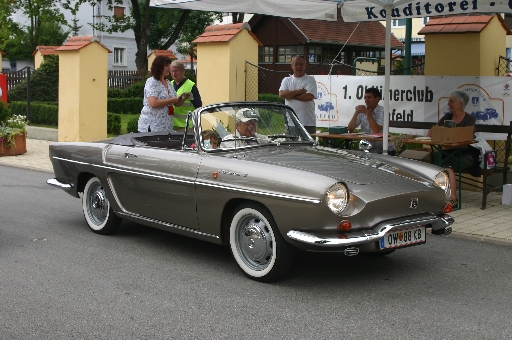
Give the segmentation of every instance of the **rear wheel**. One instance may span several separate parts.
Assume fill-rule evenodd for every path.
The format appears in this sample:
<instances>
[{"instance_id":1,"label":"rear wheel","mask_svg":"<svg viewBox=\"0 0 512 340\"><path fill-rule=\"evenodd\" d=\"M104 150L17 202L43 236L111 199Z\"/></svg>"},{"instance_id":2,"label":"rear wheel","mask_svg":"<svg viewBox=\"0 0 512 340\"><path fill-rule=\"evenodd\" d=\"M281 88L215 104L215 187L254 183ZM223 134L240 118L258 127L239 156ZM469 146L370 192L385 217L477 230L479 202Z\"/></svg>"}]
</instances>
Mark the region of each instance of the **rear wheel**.
<instances>
[{"instance_id":1,"label":"rear wheel","mask_svg":"<svg viewBox=\"0 0 512 340\"><path fill-rule=\"evenodd\" d=\"M230 247L235 260L246 276L257 281L264 282L271 282L276 280L288 271L291 265L293 258L293 248L286 242L277 229L276 224L269 211L264 207L260 205L251 203L247 203L239 206L233 213L230 228Z\"/></svg>"},{"instance_id":2,"label":"rear wheel","mask_svg":"<svg viewBox=\"0 0 512 340\"><path fill-rule=\"evenodd\" d=\"M111 208L102 185L97 177L93 177L87 182L82 199L82 204L84 216L87 223L93 232L105 235L115 233L118 229L122 220L113 212Z\"/></svg>"}]
</instances>

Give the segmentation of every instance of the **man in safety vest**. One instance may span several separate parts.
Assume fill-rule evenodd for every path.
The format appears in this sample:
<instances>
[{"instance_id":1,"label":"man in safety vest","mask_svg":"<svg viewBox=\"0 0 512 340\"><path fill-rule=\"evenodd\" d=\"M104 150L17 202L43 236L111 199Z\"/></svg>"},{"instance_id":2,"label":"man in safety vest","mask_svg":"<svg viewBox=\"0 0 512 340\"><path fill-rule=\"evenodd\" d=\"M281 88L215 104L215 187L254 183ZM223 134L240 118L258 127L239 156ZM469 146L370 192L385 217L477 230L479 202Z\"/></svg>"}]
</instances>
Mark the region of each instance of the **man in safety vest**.
<instances>
[{"instance_id":1,"label":"man in safety vest","mask_svg":"<svg viewBox=\"0 0 512 340\"><path fill-rule=\"evenodd\" d=\"M202 106L201 98L197 87L193 81L185 77L185 68L182 62L175 60L171 62L171 75L173 79L171 83L178 96L184 93L191 93L192 95L186 100L182 106L174 107L174 116L173 120L174 124L174 130L183 130L186 122L186 117L189 111L193 111L194 109Z\"/></svg>"}]
</instances>

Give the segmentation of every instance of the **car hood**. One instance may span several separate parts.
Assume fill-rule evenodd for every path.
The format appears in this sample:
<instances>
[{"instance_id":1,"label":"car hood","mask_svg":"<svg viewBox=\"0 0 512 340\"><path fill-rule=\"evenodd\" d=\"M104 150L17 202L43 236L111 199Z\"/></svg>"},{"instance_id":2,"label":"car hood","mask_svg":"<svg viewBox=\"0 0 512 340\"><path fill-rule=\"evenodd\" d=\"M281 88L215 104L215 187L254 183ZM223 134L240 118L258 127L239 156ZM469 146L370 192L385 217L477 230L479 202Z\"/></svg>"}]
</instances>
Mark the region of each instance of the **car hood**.
<instances>
[{"instance_id":1,"label":"car hood","mask_svg":"<svg viewBox=\"0 0 512 340\"><path fill-rule=\"evenodd\" d=\"M357 184L368 184L395 181L397 177L407 178L427 184L431 183L436 174L443 169L436 166L403 158L366 153L356 151L335 149L320 147L290 147L289 149L281 148L270 150L262 149L244 154L246 160L286 167L330 177L336 180Z\"/></svg>"}]
</instances>

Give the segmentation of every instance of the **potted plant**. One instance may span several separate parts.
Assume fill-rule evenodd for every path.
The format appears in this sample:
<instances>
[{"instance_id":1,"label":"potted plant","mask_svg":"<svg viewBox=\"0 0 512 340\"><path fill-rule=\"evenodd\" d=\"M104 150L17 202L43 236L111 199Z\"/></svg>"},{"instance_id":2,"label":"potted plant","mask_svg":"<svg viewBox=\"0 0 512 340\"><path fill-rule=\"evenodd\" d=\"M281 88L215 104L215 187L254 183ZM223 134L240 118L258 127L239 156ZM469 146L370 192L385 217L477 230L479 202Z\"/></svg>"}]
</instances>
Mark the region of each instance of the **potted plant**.
<instances>
[{"instance_id":1,"label":"potted plant","mask_svg":"<svg viewBox=\"0 0 512 340\"><path fill-rule=\"evenodd\" d=\"M0 122L0 156L6 156L17 155L22 154L27 152L26 147L26 117L19 115L14 115L4 121Z\"/></svg>"}]
</instances>

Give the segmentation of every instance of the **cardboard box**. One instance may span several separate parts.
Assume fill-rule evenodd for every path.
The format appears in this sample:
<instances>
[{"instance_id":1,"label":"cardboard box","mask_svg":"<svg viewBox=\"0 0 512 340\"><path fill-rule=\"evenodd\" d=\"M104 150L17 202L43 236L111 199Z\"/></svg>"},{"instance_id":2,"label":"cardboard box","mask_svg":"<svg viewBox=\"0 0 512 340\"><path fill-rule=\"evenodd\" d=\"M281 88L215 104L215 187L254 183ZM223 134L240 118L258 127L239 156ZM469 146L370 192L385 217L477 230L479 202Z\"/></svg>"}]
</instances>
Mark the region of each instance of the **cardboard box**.
<instances>
[{"instance_id":1,"label":"cardboard box","mask_svg":"<svg viewBox=\"0 0 512 340\"><path fill-rule=\"evenodd\" d=\"M474 139L474 126L461 127L449 128L435 125L432 129L431 141L434 143L455 143L467 141L470 141Z\"/></svg>"},{"instance_id":2,"label":"cardboard box","mask_svg":"<svg viewBox=\"0 0 512 340\"><path fill-rule=\"evenodd\" d=\"M431 153L430 149L424 148L419 148L417 149L410 149L406 150L400 154L399 153L399 157L407 158L424 162L429 163L431 163Z\"/></svg>"}]
</instances>

